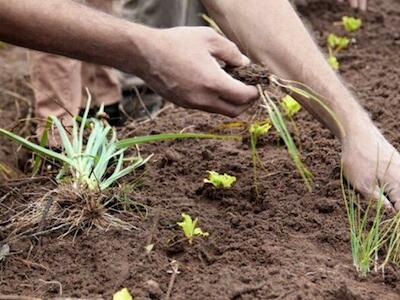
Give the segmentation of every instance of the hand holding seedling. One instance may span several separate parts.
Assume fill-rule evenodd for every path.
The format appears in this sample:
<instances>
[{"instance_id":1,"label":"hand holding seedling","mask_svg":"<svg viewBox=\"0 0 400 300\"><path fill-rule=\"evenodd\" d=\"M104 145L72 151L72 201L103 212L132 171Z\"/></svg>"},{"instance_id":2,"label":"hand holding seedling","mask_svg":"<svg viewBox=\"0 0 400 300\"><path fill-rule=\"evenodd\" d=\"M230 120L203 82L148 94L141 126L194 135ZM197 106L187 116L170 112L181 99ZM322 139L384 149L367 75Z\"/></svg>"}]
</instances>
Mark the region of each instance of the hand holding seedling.
<instances>
[{"instance_id":1,"label":"hand holding seedling","mask_svg":"<svg viewBox=\"0 0 400 300\"><path fill-rule=\"evenodd\" d=\"M241 54L236 45L210 28L192 28L180 27L166 30L154 30L153 34L158 46L151 44L143 59L148 67L142 76L151 87L167 99L183 107L199 109L209 112L218 113L233 117L238 115L259 97L256 88L252 86L247 86L228 75L220 66L216 58L231 66L242 66L250 62L248 58Z\"/></svg>"}]
</instances>

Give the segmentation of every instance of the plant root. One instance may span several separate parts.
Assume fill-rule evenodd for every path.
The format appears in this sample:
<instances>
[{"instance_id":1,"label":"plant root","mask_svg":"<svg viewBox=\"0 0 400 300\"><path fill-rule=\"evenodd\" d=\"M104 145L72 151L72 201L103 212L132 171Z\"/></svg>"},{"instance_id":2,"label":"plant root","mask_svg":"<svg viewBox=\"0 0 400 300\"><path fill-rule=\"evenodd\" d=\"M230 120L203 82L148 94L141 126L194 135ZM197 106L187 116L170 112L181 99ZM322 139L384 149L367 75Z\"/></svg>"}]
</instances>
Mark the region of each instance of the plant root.
<instances>
[{"instance_id":1,"label":"plant root","mask_svg":"<svg viewBox=\"0 0 400 300\"><path fill-rule=\"evenodd\" d=\"M60 239L73 232L76 234L81 231L85 231L89 232L93 227L105 231L111 229L115 229L131 231L137 229L134 225L116 216L113 212L117 212L122 217L128 217L131 221L134 214L124 210L115 196L119 191L111 189L105 192L99 192L76 190L69 185L61 185L56 189L48 191L43 197L36 201L21 205L22 207L19 212L14 214L6 223L5 229L11 232L6 239L6 242L17 240L24 237L37 237L54 232L59 232Z\"/></svg>"}]
</instances>

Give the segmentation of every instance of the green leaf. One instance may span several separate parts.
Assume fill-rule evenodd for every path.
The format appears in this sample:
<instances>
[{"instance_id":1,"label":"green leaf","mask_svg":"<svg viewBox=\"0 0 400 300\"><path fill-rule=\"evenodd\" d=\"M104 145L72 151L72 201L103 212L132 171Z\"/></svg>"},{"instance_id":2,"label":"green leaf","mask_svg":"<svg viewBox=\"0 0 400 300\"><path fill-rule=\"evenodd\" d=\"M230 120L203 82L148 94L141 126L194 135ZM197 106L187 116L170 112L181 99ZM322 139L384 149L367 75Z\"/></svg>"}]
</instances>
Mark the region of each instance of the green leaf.
<instances>
[{"instance_id":1,"label":"green leaf","mask_svg":"<svg viewBox=\"0 0 400 300\"><path fill-rule=\"evenodd\" d=\"M126 288L124 288L122 289L113 295L113 300L133 300L133 298L130 294L128 289Z\"/></svg>"},{"instance_id":2,"label":"green leaf","mask_svg":"<svg viewBox=\"0 0 400 300\"><path fill-rule=\"evenodd\" d=\"M347 16L344 16L342 19L342 23L346 31L351 32L352 32L356 31L361 28L362 24L362 20L360 18L356 18Z\"/></svg>"},{"instance_id":3,"label":"green leaf","mask_svg":"<svg viewBox=\"0 0 400 300\"><path fill-rule=\"evenodd\" d=\"M338 69L339 71L340 65L340 64L337 59L334 55L330 55L328 58L328 62L329 64L332 68L333 69L337 71Z\"/></svg>"},{"instance_id":4,"label":"green leaf","mask_svg":"<svg viewBox=\"0 0 400 300\"><path fill-rule=\"evenodd\" d=\"M203 180L205 183L209 183L213 185L214 187L219 188L231 188L232 186L236 181L237 180L235 176L227 175L229 174L224 174L222 175L214 171L208 171L208 178Z\"/></svg>"},{"instance_id":5,"label":"green leaf","mask_svg":"<svg viewBox=\"0 0 400 300\"><path fill-rule=\"evenodd\" d=\"M350 41L349 39L345 37L341 37L332 33L328 36L327 40L328 46L332 49L336 50L337 51L344 49L348 47L350 43Z\"/></svg>"},{"instance_id":6,"label":"green leaf","mask_svg":"<svg viewBox=\"0 0 400 300\"><path fill-rule=\"evenodd\" d=\"M144 136L139 136L122 140L117 143L117 148L125 148L130 146L148 143L155 142L165 141L169 140L188 139L211 139L234 140L240 140L241 138L240 136L230 135L217 135L213 134L191 133L166 133L164 134L160 134Z\"/></svg>"},{"instance_id":7,"label":"green leaf","mask_svg":"<svg viewBox=\"0 0 400 300\"><path fill-rule=\"evenodd\" d=\"M272 126L271 126L270 122L259 123L257 122L250 125L249 132L250 134L256 136L254 137L259 137L265 134L270 130Z\"/></svg>"},{"instance_id":8,"label":"green leaf","mask_svg":"<svg viewBox=\"0 0 400 300\"><path fill-rule=\"evenodd\" d=\"M72 165L73 163L69 158L63 155L51 150L33 143L19 136L4 129L0 129L0 135L1 135L5 136L14 141L17 142L26 148L34 152L57 160Z\"/></svg>"},{"instance_id":9,"label":"green leaf","mask_svg":"<svg viewBox=\"0 0 400 300\"><path fill-rule=\"evenodd\" d=\"M287 117L291 118L297 113L301 110L301 106L294 98L289 95L287 95L281 99L281 105Z\"/></svg>"},{"instance_id":10,"label":"green leaf","mask_svg":"<svg viewBox=\"0 0 400 300\"><path fill-rule=\"evenodd\" d=\"M192 243L194 237L198 237L200 236L204 237L208 237L210 233L204 232L200 229L202 228L197 227L198 218L197 220L197 218L193 221L191 216L187 214L183 213L182 214L182 218L183 218L182 222L177 223L182 229L186 238L187 238L190 244Z\"/></svg>"}]
</instances>

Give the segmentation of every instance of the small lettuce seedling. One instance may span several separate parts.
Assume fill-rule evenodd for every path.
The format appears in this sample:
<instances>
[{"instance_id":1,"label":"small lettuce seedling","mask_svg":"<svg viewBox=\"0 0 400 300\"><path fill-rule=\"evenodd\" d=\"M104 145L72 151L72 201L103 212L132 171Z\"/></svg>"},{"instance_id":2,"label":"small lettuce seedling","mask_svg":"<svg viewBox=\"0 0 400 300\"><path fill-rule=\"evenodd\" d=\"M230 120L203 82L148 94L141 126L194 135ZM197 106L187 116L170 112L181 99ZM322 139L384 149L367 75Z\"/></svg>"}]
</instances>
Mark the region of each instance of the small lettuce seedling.
<instances>
[{"instance_id":1,"label":"small lettuce seedling","mask_svg":"<svg viewBox=\"0 0 400 300\"><path fill-rule=\"evenodd\" d=\"M297 113L301 110L301 106L294 98L289 95L287 95L281 99L281 105L287 117L291 118Z\"/></svg>"},{"instance_id":2,"label":"small lettuce seedling","mask_svg":"<svg viewBox=\"0 0 400 300\"><path fill-rule=\"evenodd\" d=\"M262 123L254 123L250 125L249 132L250 134L256 136L254 137L259 137L267 133L271 129L271 125L269 122L266 122Z\"/></svg>"},{"instance_id":3,"label":"small lettuce seedling","mask_svg":"<svg viewBox=\"0 0 400 300\"><path fill-rule=\"evenodd\" d=\"M362 24L362 20L361 19L347 16L344 16L342 19L342 24L347 32L352 32L356 31L361 28Z\"/></svg>"},{"instance_id":4,"label":"small lettuce seedling","mask_svg":"<svg viewBox=\"0 0 400 300\"><path fill-rule=\"evenodd\" d=\"M346 38L348 37L343 37L335 35L336 34L330 33L327 39L327 41L328 47L337 52L348 47L350 43L350 39Z\"/></svg>"},{"instance_id":5,"label":"small lettuce seedling","mask_svg":"<svg viewBox=\"0 0 400 300\"><path fill-rule=\"evenodd\" d=\"M231 188L236 181L236 177L231 175L225 174L222 175L214 171L208 171L208 178L203 180L206 183L208 183L213 185L214 187L227 189Z\"/></svg>"},{"instance_id":6,"label":"small lettuce seedling","mask_svg":"<svg viewBox=\"0 0 400 300\"><path fill-rule=\"evenodd\" d=\"M332 68L333 69L337 71L338 69L339 71L340 65L340 64L336 57L337 56L331 55L328 58L328 63Z\"/></svg>"},{"instance_id":7,"label":"small lettuce seedling","mask_svg":"<svg viewBox=\"0 0 400 300\"><path fill-rule=\"evenodd\" d=\"M210 233L204 232L203 232L201 228L197 227L198 219L199 218L195 218L194 222L190 215L183 213L182 214L182 218L183 218L182 222L177 223L182 229L186 238L188 239L190 245L191 244L192 244L194 238L197 237L208 237Z\"/></svg>"},{"instance_id":8,"label":"small lettuce seedling","mask_svg":"<svg viewBox=\"0 0 400 300\"><path fill-rule=\"evenodd\" d=\"M113 295L113 300L133 300L133 298L130 294L128 289L126 288L124 288L122 289Z\"/></svg>"},{"instance_id":9,"label":"small lettuce seedling","mask_svg":"<svg viewBox=\"0 0 400 300\"><path fill-rule=\"evenodd\" d=\"M332 33L328 35L327 41L327 45L329 53L328 62L331 67L335 70L339 70L340 66L340 64L336 56L336 54L342 50L347 48L350 44L350 40L349 39L345 37L341 37Z\"/></svg>"}]
</instances>

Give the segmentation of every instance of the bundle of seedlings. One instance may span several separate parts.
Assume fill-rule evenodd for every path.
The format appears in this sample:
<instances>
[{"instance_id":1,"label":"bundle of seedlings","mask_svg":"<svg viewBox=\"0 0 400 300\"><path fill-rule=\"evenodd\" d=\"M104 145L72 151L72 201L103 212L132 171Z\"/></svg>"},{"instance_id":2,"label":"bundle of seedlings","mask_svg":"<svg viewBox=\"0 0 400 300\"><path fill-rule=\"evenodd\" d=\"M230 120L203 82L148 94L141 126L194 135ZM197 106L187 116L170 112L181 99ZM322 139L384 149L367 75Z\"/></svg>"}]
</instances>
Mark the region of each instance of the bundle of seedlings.
<instances>
[{"instance_id":1,"label":"bundle of seedlings","mask_svg":"<svg viewBox=\"0 0 400 300\"><path fill-rule=\"evenodd\" d=\"M235 78L249 85L256 85L258 89L261 98L262 106L267 112L270 121L287 147L288 152L304 183L310 192L312 189L312 180L313 176L301 159L301 156L288 127L287 122L282 111L279 107L279 99L282 99L285 94L296 96L300 96L309 101L313 101L317 103L330 114L341 129L341 126L334 113L323 101L323 97L315 92L310 88L303 84L298 82L281 79L272 73L266 68L256 64L251 64L246 66L233 68L227 67L224 69ZM253 153L253 166L258 158ZM253 139L252 146L252 150L255 147Z\"/></svg>"},{"instance_id":2,"label":"bundle of seedlings","mask_svg":"<svg viewBox=\"0 0 400 300\"><path fill-rule=\"evenodd\" d=\"M121 178L133 172L145 164L150 159L152 155L142 158L137 147L137 154L130 157L124 157L128 147L151 142L191 138L224 139L239 139L235 136L222 136L210 134L188 133L172 133L135 137L122 140L118 140L116 131L108 123L102 107L95 118L88 118L91 98L88 92L88 102L83 116L74 118L72 128L69 133L57 117L51 117L47 125L39 146L17 135L0 128L0 134L13 140L32 151L38 155L34 161L34 174L39 169L43 157L60 163L60 169L56 179L57 185L38 200L28 205L3 223L8 224L4 230L8 229L12 231L10 238L16 238L22 236L40 234L57 230L63 229L64 234L82 229L95 227L105 230L111 227L116 228L130 230L135 228L130 222L126 222L112 213L116 211L120 214L128 214L119 196L124 189L117 184ZM58 152L45 147L48 136L48 131L52 125L56 127L61 139L62 152ZM132 220L131 213L128 218Z\"/></svg>"}]
</instances>

